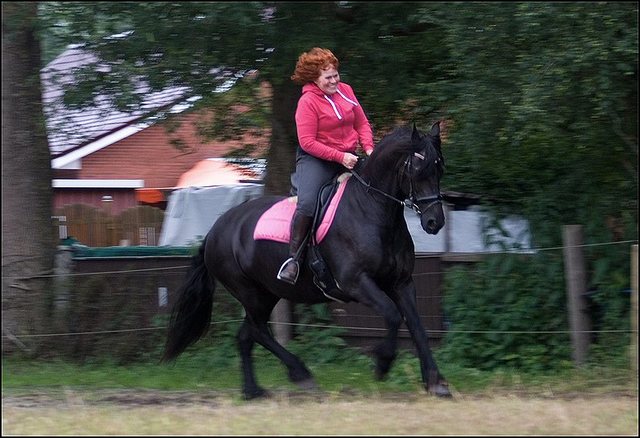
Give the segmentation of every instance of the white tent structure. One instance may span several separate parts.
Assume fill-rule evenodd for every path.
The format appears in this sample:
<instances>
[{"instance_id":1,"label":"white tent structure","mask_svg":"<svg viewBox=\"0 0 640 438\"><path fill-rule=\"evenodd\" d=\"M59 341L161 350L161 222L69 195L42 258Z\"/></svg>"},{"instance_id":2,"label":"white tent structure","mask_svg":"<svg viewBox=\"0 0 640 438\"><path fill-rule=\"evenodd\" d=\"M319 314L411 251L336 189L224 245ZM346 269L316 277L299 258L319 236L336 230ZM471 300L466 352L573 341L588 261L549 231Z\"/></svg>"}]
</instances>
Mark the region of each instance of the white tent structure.
<instances>
[{"instance_id":1,"label":"white tent structure","mask_svg":"<svg viewBox=\"0 0 640 438\"><path fill-rule=\"evenodd\" d=\"M203 160L197 163L180 177L176 186L169 196L159 240L159 246L188 246L198 242L204 237L220 215L235 206L254 198L261 196L264 192L264 186L262 182L262 176L266 163L262 160L239 160L241 164L233 163L228 160L219 158Z\"/></svg>"},{"instance_id":2,"label":"white tent structure","mask_svg":"<svg viewBox=\"0 0 640 438\"><path fill-rule=\"evenodd\" d=\"M497 225L492 225L491 214L475 207L465 210L450 210L445 213L445 225L436 236L430 235L422 230L418 216L414 212L407 209L404 214L406 222L413 239L416 253L478 254L507 251L512 252L532 252L528 220L513 216L499 221Z\"/></svg>"},{"instance_id":3,"label":"white tent structure","mask_svg":"<svg viewBox=\"0 0 640 438\"><path fill-rule=\"evenodd\" d=\"M437 235L429 235L422 230L419 219L412 210L405 209L405 217L409 230L413 238L416 253L474 254L506 251L521 252L532 252L528 222L522 218L512 217L499 221L498 227L490 225L491 215L476 207L472 207L466 210L451 210L446 212L446 224ZM240 183L211 187L188 187L174 191L170 196L158 245L187 246L196 243L204 237L215 222L224 212L233 207L263 194L263 184Z\"/></svg>"},{"instance_id":4,"label":"white tent structure","mask_svg":"<svg viewBox=\"0 0 640 438\"><path fill-rule=\"evenodd\" d=\"M159 241L159 246L188 246L196 243L204 237L215 222L224 212L233 207L263 194L264 185L255 183L240 183L236 184L207 187L188 187L173 191L169 197Z\"/></svg>"}]
</instances>

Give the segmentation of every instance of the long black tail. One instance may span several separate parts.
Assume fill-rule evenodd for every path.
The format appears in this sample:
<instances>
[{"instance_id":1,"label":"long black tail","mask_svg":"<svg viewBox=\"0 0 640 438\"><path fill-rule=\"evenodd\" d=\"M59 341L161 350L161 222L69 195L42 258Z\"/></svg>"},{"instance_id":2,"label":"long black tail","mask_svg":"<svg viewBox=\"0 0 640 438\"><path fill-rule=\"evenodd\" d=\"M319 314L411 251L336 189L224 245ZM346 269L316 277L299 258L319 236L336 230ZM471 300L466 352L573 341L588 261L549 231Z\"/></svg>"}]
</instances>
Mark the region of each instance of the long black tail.
<instances>
[{"instance_id":1,"label":"long black tail","mask_svg":"<svg viewBox=\"0 0 640 438\"><path fill-rule=\"evenodd\" d=\"M177 300L174 305L169 323L167 339L163 356L161 362L172 361L188 347L193 344L206 334L210 325L213 300L213 293L215 289L215 281L209 276L204 259L204 251L205 243L203 242L198 254L194 256L186 280L179 290Z\"/></svg>"}]
</instances>

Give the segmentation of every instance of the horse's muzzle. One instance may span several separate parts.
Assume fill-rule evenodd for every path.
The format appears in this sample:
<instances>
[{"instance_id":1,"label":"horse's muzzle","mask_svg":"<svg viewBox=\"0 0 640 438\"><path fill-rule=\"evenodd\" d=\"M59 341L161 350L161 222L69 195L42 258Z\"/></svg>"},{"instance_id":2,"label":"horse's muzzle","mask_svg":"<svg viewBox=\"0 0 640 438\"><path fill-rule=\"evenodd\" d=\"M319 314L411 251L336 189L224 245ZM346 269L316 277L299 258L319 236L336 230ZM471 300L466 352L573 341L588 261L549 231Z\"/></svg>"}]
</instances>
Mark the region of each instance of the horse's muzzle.
<instances>
[{"instance_id":1,"label":"horse's muzzle","mask_svg":"<svg viewBox=\"0 0 640 438\"><path fill-rule=\"evenodd\" d=\"M441 204L437 204L423 213L420 218L422 227L426 233L434 235L438 233L445 223L444 213Z\"/></svg>"}]
</instances>

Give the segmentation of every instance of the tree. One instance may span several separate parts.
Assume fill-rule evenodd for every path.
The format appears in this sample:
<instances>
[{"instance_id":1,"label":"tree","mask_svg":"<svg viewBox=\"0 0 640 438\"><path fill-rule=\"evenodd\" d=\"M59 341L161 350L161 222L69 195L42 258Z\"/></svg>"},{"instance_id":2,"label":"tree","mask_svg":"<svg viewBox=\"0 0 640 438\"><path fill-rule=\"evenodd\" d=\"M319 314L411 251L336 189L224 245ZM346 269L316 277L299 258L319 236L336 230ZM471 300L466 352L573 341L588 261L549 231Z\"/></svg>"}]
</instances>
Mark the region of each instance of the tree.
<instances>
[{"instance_id":1,"label":"tree","mask_svg":"<svg viewBox=\"0 0 640 438\"><path fill-rule=\"evenodd\" d=\"M569 221L587 224L587 240L606 241L614 232L605 224L612 218L625 226L618 239L637 239L637 2L578 3L548 2L479 3L462 2L42 2L41 14L43 29L66 43L82 43L102 60L98 74L94 65L77 72L77 82L64 97L69 105L88 105L96 94L110 96L117 107L134 109L142 97L134 92L136 83L144 79L152 92L181 84L202 97L200 107L224 102L212 89L229 79L255 69L272 85L273 94L268 123L272 130L267 173L267 192L287 193L297 144L293 120L299 90L289 79L299 53L314 46L330 47L341 61L341 78L353 85L374 126L377 138L397 123L416 121L419 127L446 117L452 127L444 144L447 167L442 188L480 193L503 213L525 213L532 223L536 245L558 245L561 225ZM32 218L30 209L42 208L35 200L50 195L50 186L36 185L37 195L23 193L32 181L43 181L50 168L40 152L43 133L26 126L27 115L40 114L36 88L20 87L20 80L35 72L35 65L18 63L23 53L35 64L37 48L27 42L21 51L15 40L3 46L3 181L7 178L15 192L10 194L3 183L3 202L7 199L33 200L29 206L9 205L17 218ZM23 3L3 4L3 43L10 30L30 33L21 11L33 11ZM5 105L5 83L13 85L12 96L22 95L28 101L16 107L17 99ZM251 100L251 81L238 80L234 89ZM6 229L3 207L3 245L10 231L26 236L31 228ZM10 134L19 140L4 150ZM11 115L15 131L4 131ZM12 262L3 256L3 273ZM48 268L23 270L32 274ZM19 58L10 66L10 56ZM6 288L3 277L3 302Z\"/></svg>"},{"instance_id":2,"label":"tree","mask_svg":"<svg viewBox=\"0 0 640 438\"><path fill-rule=\"evenodd\" d=\"M455 169L445 175L445 184L452 189L480 193L504 211L524 214L532 221L538 245L557 245L560 241L560 224L589 223L600 241L610 240L612 233L604 224L609 215L637 227L637 84L638 46L637 3L616 2L594 3L513 2L494 5L471 3L455 3L447 16L437 18L447 29L444 42L450 49L454 81L439 81L435 95L450 95L449 115L455 120L456 128L450 139L447 156L449 167ZM638 238L630 232L626 238Z\"/></svg>"},{"instance_id":3,"label":"tree","mask_svg":"<svg viewBox=\"0 0 640 438\"><path fill-rule=\"evenodd\" d=\"M55 23L69 42L86 41L86 49L95 51L110 69L96 75L93 66L78 73L78 81L66 96L70 105L90 104L93 92L112 97L118 107L134 107L141 97L132 93L134 82L144 78L153 92L169 85L182 85L205 97L199 104L208 107L222 100L210 91L232 75L255 69L274 87L269 125L273 130L267 174L267 192L287 193L296 145L293 115L299 91L289 80L298 54L314 46L330 47L338 55L342 79L354 86L374 126L374 133L378 138L397 123L416 121L420 127L443 117L451 121L453 127L445 144L448 166L444 182L445 188L479 193L506 212L525 213L551 227L580 215L588 222L623 210L629 222L637 224L637 20L637 4L628 2L582 3L542 2L484 3L462 2L116 2L44 2L50 30ZM599 208L583 209L581 205L595 201ZM556 221L549 222L547 209L554 210ZM249 81L238 81L235 88L248 87ZM582 197L578 202L572 194L578 190ZM540 228L540 234L548 234L548 229ZM212 66L221 68L212 75Z\"/></svg>"},{"instance_id":4,"label":"tree","mask_svg":"<svg viewBox=\"0 0 640 438\"><path fill-rule=\"evenodd\" d=\"M68 106L90 105L95 95L109 96L118 109L135 109L142 97L134 92L136 83L143 79L153 92L171 85L187 85L193 94L205 96L198 106L209 106L218 101L211 91L232 77L257 68L273 88L270 126L272 131L266 192L287 193L297 145L293 115L300 90L289 81L298 53L314 46L331 47L345 61L344 77L364 84L369 78L350 77L349 72L367 71L359 44L369 48L378 44L381 36L405 35L407 31L401 22L396 26L380 25L380 17L388 13L400 21L416 7L412 3L400 6L326 2L238 3L216 2L49 2L33 3L3 3L3 142L2 146L3 184L3 334L8 350L16 345L36 351L37 343L26 345L14 336L46 332L53 301L51 282L55 244L50 219L52 204L50 159L42 110L39 72L41 64L38 23L43 31L47 60L51 57L57 43L85 43L87 49L98 53L103 70L91 65L77 72L77 81L64 96ZM392 99L390 109L379 112L381 120L402 104L402 99ZM250 81L238 81L236 89L251 86ZM370 100L384 94L370 90ZM388 87L391 83L383 79L381 83ZM372 104L372 114L379 110Z\"/></svg>"},{"instance_id":5,"label":"tree","mask_svg":"<svg viewBox=\"0 0 640 438\"><path fill-rule=\"evenodd\" d=\"M425 28L412 23L410 16L416 11L416 3L305 2L248 2L244 3L204 2L164 3L156 2L47 2L45 17L51 30L63 24L66 31L58 33L72 43L85 42L87 50L95 51L110 70L96 76L95 65L77 73L78 82L67 91L67 104L81 106L91 103L94 93L112 97L115 105L122 108L138 105L141 98L133 93L133 82L143 78L154 92L168 85L187 85L191 92L206 97L198 102L198 107L215 106L221 99L210 91L234 75L258 68L261 79L270 82L273 92L269 125L272 131L267 171L266 192L288 194L297 140L293 117L300 90L290 79L298 54L315 46L330 47L341 60L343 80L356 84L359 96L371 105L366 108L381 133L397 121L397 115L416 84L433 81L443 60L441 56L434 56L427 71L420 65L419 50L425 40L433 44L435 53L441 52L432 32L424 38ZM235 88L251 86L251 81L237 81ZM422 125L431 122L432 113L423 116ZM389 77L389 70L394 70L395 81ZM221 69L211 75L213 67ZM402 59L409 52L409 59Z\"/></svg>"},{"instance_id":6,"label":"tree","mask_svg":"<svg viewBox=\"0 0 640 438\"><path fill-rule=\"evenodd\" d=\"M272 92L269 125L271 132L265 184L265 193L288 194L298 144L294 121L294 112L301 89L290 80L298 54L315 46L330 47L343 62L342 74L345 80L355 84L360 98L373 104L364 107L380 122L375 126L381 132L397 121L406 97L411 94L412 86L432 79L442 58L434 57L426 71L419 63L420 37L425 28L409 19L416 9L415 3L287 2L263 3L187 2L179 3L145 2L46 2L42 12L49 29L65 29L55 35L72 43L85 42L85 49L96 52L102 68L96 69L93 64L77 72L77 80L64 96L68 104L79 106L90 104L94 95L110 96L115 107L132 109L139 105L141 96L134 93L136 81L144 80L153 92L175 85L187 86L192 94L203 96L196 108L206 107L215 108L217 114L224 114L228 100L210 92L230 77L242 75L250 70L258 69L261 79L270 82ZM234 97L256 95L246 91L253 82L239 80L231 92ZM395 80L389 79L388 71L394 69ZM412 59L398 59L411 51ZM432 121L423 116L422 125Z\"/></svg>"},{"instance_id":7,"label":"tree","mask_svg":"<svg viewBox=\"0 0 640 438\"><path fill-rule=\"evenodd\" d=\"M51 222L52 206L50 158L42 110L39 72L41 64L37 33L37 2L2 2L2 322L3 350L10 351L19 348L37 354L42 338L19 338L15 336L47 333L52 298L51 277L45 276L52 274L55 244Z\"/></svg>"}]
</instances>

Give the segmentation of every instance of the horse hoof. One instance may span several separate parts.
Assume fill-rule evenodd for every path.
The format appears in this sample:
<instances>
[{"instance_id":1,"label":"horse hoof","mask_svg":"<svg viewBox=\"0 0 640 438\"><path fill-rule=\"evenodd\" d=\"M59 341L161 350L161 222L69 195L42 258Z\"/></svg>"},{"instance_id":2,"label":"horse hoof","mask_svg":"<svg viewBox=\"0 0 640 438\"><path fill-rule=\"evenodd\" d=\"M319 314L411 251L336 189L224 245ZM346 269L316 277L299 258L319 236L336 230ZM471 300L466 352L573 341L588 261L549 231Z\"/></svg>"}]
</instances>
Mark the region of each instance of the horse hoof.
<instances>
[{"instance_id":1,"label":"horse hoof","mask_svg":"<svg viewBox=\"0 0 640 438\"><path fill-rule=\"evenodd\" d=\"M309 378L301 381L295 382L295 384L301 389L310 391L319 389L314 379L313 378Z\"/></svg>"},{"instance_id":2,"label":"horse hoof","mask_svg":"<svg viewBox=\"0 0 640 438\"><path fill-rule=\"evenodd\" d=\"M256 389L248 391L243 391L243 396L244 400L252 400L262 398L267 398L271 395L270 394L269 392L261 388L256 388Z\"/></svg>"},{"instance_id":3,"label":"horse hoof","mask_svg":"<svg viewBox=\"0 0 640 438\"><path fill-rule=\"evenodd\" d=\"M452 398L452 395L448 388L448 384L445 382L441 382L434 385L429 386L428 391L431 394L441 398Z\"/></svg>"}]
</instances>

